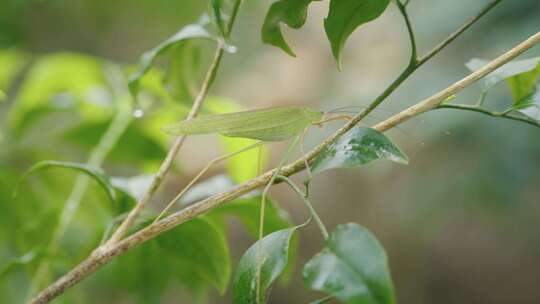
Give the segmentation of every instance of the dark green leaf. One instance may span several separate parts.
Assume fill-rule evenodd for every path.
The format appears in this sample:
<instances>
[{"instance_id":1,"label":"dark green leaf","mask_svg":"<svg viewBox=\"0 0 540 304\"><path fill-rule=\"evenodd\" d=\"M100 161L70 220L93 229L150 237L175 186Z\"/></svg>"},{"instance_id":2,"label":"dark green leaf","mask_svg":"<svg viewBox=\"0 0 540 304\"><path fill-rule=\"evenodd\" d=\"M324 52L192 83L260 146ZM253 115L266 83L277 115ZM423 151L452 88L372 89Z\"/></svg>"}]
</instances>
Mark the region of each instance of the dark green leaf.
<instances>
[{"instance_id":1,"label":"dark green leaf","mask_svg":"<svg viewBox=\"0 0 540 304\"><path fill-rule=\"evenodd\" d=\"M20 184L25 178L34 173L38 171L55 167L66 168L76 170L81 172L85 174L94 179L97 183L103 187L112 203L114 203L116 195L115 190L105 172L100 168L94 167L86 164L70 162L58 161L54 161L49 160L45 161L41 161L35 164L31 167L24 173L16 187L14 193L14 197L17 194Z\"/></svg>"},{"instance_id":2,"label":"dark green leaf","mask_svg":"<svg viewBox=\"0 0 540 304\"><path fill-rule=\"evenodd\" d=\"M184 283L188 285L204 285L213 284L220 293L224 293L227 287L230 276L231 269L229 251L225 233L217 225L207 218L198 218L185 223L157 238L158 245L173 260L174 266L174 274Z\"/></svg>"},{"instance_id":3,"label":"dark green leaf","mask_svg":"<svg viewBox=\"0 0 540 304\"><path fill-rule=\"evenodd\" d=\"M311 2L320 0L279 0L272 4L265 18L261 33L263 42L280 48L291 56L296 56L284 39L280 26L281 23L284 23L290 27L297 29L303 26L306 20L308 6Z\"/></svg>"},{"instance_id":4,"label":"dark green leaf","mask_svg":"<svg viewBox=\"0 0 540 304\"><path fill-rule=\"evenodd\" d=\"M383 134L371 128L365 128L354 128L342 136L335 142L325 148L315 160L312 166L313 172L319 172L334 168L348 168L363 165L377 159L385 158L403 164L407 164L408 160L405 154Z\"/></svg>"},{"instance_id":5,"label":"dark green leaf","mask_svg":"<svg viewBox=\"0 0 540 304\"><path fill-rule=\"evenodd\" d=\"M284 270L288 262L289 250L289 244L294 232L298 227L273 232L251 246L242 257L240 260L235 273L233 285L233 302L237 304L254 303L265 303L266 295L266 291ZM259 301L257 301L257 275L260 274L260 282Z\"/></svg>"},{"instance_id":6,"label":"dark green leaf","mask_svg":"<svg viewBox=\"0 0 540 304\"><path fill-rule=\"evenodd\" d=\"M395 303L392 284L385 251L372 234L366 229L356 224L351 223L343 225L339 225L331 234L324 249L310 260L304 267L303 276L305 284L314 290L325 292L347 304L388 304Z\"/></svg>"},{"instance_id":7,"label":"dark green leaf","mask_svg":"<svg viewBox=\"0 0 540 304\"><path fill-rule=\"evenodd\" d=\"M131 75L129 79L129 88L132 95L136 96L138 92L140 79L142 78L151 67L157 57L165 53L175 45L190 39L203 39L216 40L201 24L191 24L184 27L179 31L153 49L144 53L141 58L138 71Z\"/></svg>"},{"instance_id":8,"label":"dark green leaf","mask_svg":"<svg viewBox=\"0 0 540 304\"><path fill-rule=\"evenodd\" d=\"M328 38L331 44L333 54L337 62L339 67L341 67L341 51L347 39L353 31L361 25L371 21L379 17L385 10L389 3L389 0L331 0L328 15L324 22L325 30Z\"/></svg>"},{"instance_id":9,"label":"dark green leaf","mask_svg":"<svg viewBox=\"0 0 540 304\"><path fill-rule=\"evenodd\" d=\"M256 196L255 198L243 199L239 199L228 203L211 212L214 214L232 215L238 217L245 226L247 230L254 238L258 237L259 221L259 217L261 205L261 198ZM264 230L265 234L289 227L290 227L292 223L289 216L286 211L282 209L274 202L268 199L265 210L265 217Z\"/></svg>"}]
</instances>

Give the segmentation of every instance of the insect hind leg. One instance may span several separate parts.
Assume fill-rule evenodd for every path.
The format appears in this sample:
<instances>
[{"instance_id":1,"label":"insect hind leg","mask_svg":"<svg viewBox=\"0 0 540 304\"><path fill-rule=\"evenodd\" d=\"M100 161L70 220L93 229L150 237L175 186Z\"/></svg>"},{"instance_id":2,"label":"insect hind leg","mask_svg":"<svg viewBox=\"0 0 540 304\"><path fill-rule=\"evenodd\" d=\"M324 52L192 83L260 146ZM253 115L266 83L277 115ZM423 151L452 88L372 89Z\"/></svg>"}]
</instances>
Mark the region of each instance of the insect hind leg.
<instances>
[{"instance_id":1,"label":"insect hind leg","mask_svg":"<svg viewBox=\"0 0 540 304\"><path fill-rule=\"evenodd\" d=\"M176 196L161 212L158 216L154 221L155 222L162 218L167 211L174 206L175 203L195 184L213 165L227 159L235 156L239 154L263 145L266 143L264 142L260 141L234 152L217 157L211 160L180 192Z\"/></svg>"}]
</instances>

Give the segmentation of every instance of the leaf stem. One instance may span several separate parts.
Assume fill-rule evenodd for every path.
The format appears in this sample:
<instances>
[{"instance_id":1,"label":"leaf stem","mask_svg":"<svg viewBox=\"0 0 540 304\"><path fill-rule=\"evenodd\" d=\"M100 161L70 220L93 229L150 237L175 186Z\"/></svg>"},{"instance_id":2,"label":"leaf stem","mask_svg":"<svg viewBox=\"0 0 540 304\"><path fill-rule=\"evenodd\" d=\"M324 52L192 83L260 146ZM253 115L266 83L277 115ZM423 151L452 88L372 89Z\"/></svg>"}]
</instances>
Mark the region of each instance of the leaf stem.
<instances>
[{"instance_id":1,"label":"leaf stem","mask_svg":"<svg viewBox=\"0 0 540 304\"><path fill-rule=\"evenodd\" d=\"M322 235L325 240L327 240L329 236L329 234L324 224L317 213L310 201L306 193L303 193L296 185L292 180L287 177L282 175L278 175L276 179L281 180L288 184L298 195L303 201L309 210L310 213L313 218L317 224Z\"/></svg>"},{"instance_id":2,"label":"leaf stem","mask_svg":"<svg viewBox=\"0 0 540 304\"><path fill-rule=\"evenodd\" d=\"M525 117L521 117L514 115L510 114L513 109L506 110L501 112L493 111L486 109L476 105L456 104L442 104L438 106L433 110L440 109L455 109L460 110L471 111L484 114L490 116L495 117L499 117L507 119L512 120L523 122L536 127L540 127L540 122Z\"/></svg>"},{"instance_id":3,"label":"leaf stem","mask_svg":"<svg viewBox=\"0 0 540 304\"><path fill-rule=\"evenodd\" d=\"M408 3L409 2L403 3L399 0L395 1L397 7L401 14L405 22L407 29L410 42L411 48L410 66L414 66L417 65L418 59L418 53L416 40L414 32L406 7Z\"/></svg>"}]
</instances>

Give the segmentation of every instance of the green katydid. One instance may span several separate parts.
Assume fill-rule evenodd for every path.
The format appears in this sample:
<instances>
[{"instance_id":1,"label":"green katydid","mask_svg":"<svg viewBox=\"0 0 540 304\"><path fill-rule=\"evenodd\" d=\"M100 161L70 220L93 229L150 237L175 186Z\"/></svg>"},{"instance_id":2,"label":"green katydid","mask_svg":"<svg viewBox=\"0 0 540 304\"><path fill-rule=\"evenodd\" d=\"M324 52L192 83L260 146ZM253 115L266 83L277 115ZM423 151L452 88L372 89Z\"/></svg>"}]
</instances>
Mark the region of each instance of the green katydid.
<instances>
[{"instance_id":1,"label":"green katydid","mask_svg":"<svg viewBox=\"0 0 540 304\"><path fill-rule=\"evenodd\" d=\"M282 141L292 139L276 170L262 192L259 225L259 241L264 236L264 214L267 193L270 187L279 175L282 167L294 147L312 125L321 125L328 121L343 118L350 118L346 115L340 115L326 116L324 112L310 108L295 106L275 107L239 112L204 116L184 121L165 127L166 132L176 135L186 135L209 134L217 133L224 136L233 137L238 137L261 140L240 150L211 160L202 171L197 174L188 184L166 207L158 216L155 221L159 220L213 164L262 145L266 142ZM257 299L259 299L260 282L257 278ZM306 166L310 175L309 166L306 159ZM300 151L304 154L302 142Z\"/></svg>"},{"instance_id":2,"label":"green katydid","mask_svg":"<svg viewBox=\"0 0 540 304\"><path fill-rule=\"evenodd\" d=\"M156 221L164 215L186 192L212 165L216 163L262 145L266 142L282 141L294 138L299 138L311 125L320 125L330 120L349 117L345 115L326 117L324 112L312 108L296 106L282 106L230 113L201 116L197 118L182 121L164 128L165 132L176 135L218 134L229 137L238 137L261 140L236 152L214 158L206 166L167 206L156 219ZM269 184L273 184L276 176L285 160L283 159ZM267 191L268 186L263 193L263 205ZM292 140L290 150L298 141Z\"/></svg>"}]
</instances>

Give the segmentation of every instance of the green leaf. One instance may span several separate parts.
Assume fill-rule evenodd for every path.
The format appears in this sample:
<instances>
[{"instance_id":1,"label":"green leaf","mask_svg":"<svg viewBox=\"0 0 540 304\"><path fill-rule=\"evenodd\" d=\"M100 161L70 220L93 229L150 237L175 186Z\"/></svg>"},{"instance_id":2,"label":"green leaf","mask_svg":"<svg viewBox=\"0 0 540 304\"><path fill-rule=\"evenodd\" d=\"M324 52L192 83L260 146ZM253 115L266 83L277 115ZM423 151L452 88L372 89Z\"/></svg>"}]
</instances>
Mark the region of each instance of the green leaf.
<instances>
[{"instance_id":1,"label":"green leaf","mask_svg":"<svg viewBox=\"0 0 540 304\"><path fill-rule=\"evenodd\" d=\"M207 218L203 217L189 221L170 231L157 238L158 245L174 262L173 269L176 276L184 283L189 285L198 284L213 284L222 295L225 292L229 281L231 270L231 264L227 240L224 231L217 225ZM193 282L193 280L199 280L199 282Z\"/></svg>"},{"instance_id":2,"label":"green leaf","mask_svg":"<svg viewBox=\"0 0 540 304\"><path fill-rule=\"evenodd\" d=\"M371 128L363 128L354 128L342 136L335 142L328 146L321 152L312 165L313 172L319 172L334 168L349 168L363 165L377 159L388 159L398 163L407 164L408 160L407 156L383 134Z\"/></svg>"},{"instance_id":3,"label":"green leaf","mask_svg":"<svg viewBox=\"0 0 540 304\"><path fill-rule=\"evenodd\" d=\"M538 82L540 75L540 57L537 57L528 59L512 61L502 66L485 77L481 82L484 92L485 92L503 80L507 80L514 101L512 107L512 109L534 120L540 121L540 92ZM480 59L472 59L466 65L470 70L475 71L487 64L487 61Z\"/></svg>"},{"instance_id":4,"label":"green leaf","mask_svg":"<svg viewBox=\"0 0 540 304\"><path fill-rule=\"evenodd\" d=\"M393 289L385 251L372 234L365 228L353 223L336 226L336 230L330 235L325 248L306 263L303 272L303 278L306 285L313 290L322 291L348 304L390 304L395 302Z\"/></svg>"},{"instance_id":5,"label":"green leaf","mask_svg":"<svg viewBox=\"0 0 540 304\"><path fill-rule=\"evenodd\" d=\"M522 60L515 60L504 65L492 72L482 79L481 84L485 92L492 87L500 82L509 78L517 75L535 70L540 61L540 56L535 58L528 59ZM468 69L472 71L476 71L486 65L488 61L482 59L474 58L465 64Z\"/></svg>"},{"instance_id":6,"label":"green leaf","mask_svg":"<svg viewBox=\"0 0 540 304\"><path fill-rule=\"evenodd\" d=\"M251 246L245 253L240 260L235 273L233 284L233 301L235 304L256 303L265 303L266 296L265 295L266 291L284 270L287 264L289 255L289 245L294 232L299 227L295 227L273 232ZM260 274L260 284L259 301L257 301L257 274Z\"/></svg>"},{"instance_id":7,"label":"green leaf","mask_svg":"<svg viewBox=\"0 0 540 304\"><path fill-rule=\"evenodd\" d=\"M33 261L43 253L41 253L36 251L32 251L21 256L15 257L11 259L6 263L0 267L0 279L12 272L15 269L20 266L26 265L32 262Z\"/></svg>"},{"instance_id":8,"label":"green leaf","mask_svg":"<svg viewBox=\"0 0 540 304\"><path fill-rule=\"evenodd\" d=\"M261 205L261 197L253 197L255 198L242 199L238 199L228 203L214 210L211 214L232 215L238 217L252 237L257 238L258 236L259 222L259 217ZM292 222L287 212L278 206L273 200L267 200L265 208L265 215L264 232L267 234L282 229L290 227Z\"/></svg>"},{"instance_id":9,"label":"green leaf","mask_svg":"<svg viewBox=\"0 0 540 304\"><path fill-rule=\"evenodd\" d=\"M103 71L103 61L94 57L70 53L57 53L40 57L28 71L26 76L17 95L17 99L9 113L10 124L14 130L18 130L19 126L24 123L26 116L33 111L47 107L51 110L70 109L76 109L83 117L84 121L101 121L110 117L115 111L114 103L106 86Z\"/></svg>"},{"instance_id":10,"label":"green leaf","mask_svg":"<svg viewBox=\"0 0 540 304\"><path fill-rule=\"evenodd\" d=\"M291 56L296 56L284 39L281 29L280 24L284 23L292 28L297 29L303 26L306 21L308 7L311 2L320 0L279 0L272 4L266 16L263 24L261 33L263 42L280 48Z\"/></svg>"},{"instance_id":11,"label":"green leaf","mask_svg":"<svg viewBox=\"0 0 540 304\"><path fill-rule=\"evenodd\" d=\"M129 79L129 90L133 96L137 96L139 88L139 80L146 74L153 64L157 57L166 53L174 46L191 39L202 39L215 40L215 37L210 34L201 24L191 24L184 27L175 34L151 50L144 53L140 60L138 71L131 75Z\"/></svg>"},{"instance_id":12,"label":"green leaf","mask_svg":"<svg viewBox=\"0 0 540 304\"><path fill-rule=\"evenodd\" d=\"M113 204L115 203L116 195L115 190L105 172L100 168L94 167L86 164L70 162L58 161L47 160L45 161L41 161L35 164L26 171L21 178L17 184L14 191L14 196L16 196L19 188L22 181L30 175L38 171L47 169L55 167L66 168L76 170L81 172L87 175L95 180L105 190L107 195Z\"/></svg>"},{"instance_id":13,"label":"green leaf","mask_svg":"<svg viewBox=\"0 0 540 304\"><path fill-rule=\"evenodd\" d=\"M333 54L338 64L338 66L341 70L341 51L346 41L353 31L361 25L371 21L379 17L385 10L389 4L389 0L331 0L328 15L324 22L325 30L328 38L331 44Z\"/></svg>"}]
</instances>

